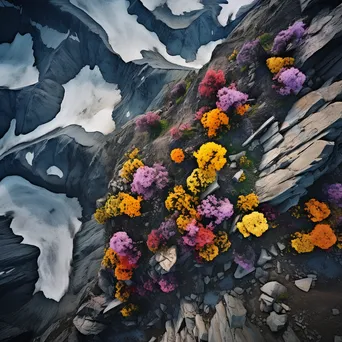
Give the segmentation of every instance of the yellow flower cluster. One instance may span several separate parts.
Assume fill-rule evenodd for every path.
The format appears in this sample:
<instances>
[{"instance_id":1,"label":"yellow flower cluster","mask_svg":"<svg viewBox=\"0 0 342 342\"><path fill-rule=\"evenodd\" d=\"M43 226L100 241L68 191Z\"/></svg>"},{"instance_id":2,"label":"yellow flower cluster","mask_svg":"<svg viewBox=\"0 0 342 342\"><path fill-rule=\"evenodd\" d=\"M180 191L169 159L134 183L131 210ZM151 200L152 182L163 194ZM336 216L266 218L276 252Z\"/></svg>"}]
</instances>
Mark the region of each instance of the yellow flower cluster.
<instances>
[{"instance_id":1,"label":"yellow flower cluster","mask_svg":"<svg viewBox=\"0 0 342 342\"><path fill-rule=\"evenodd\" d=\"M199 256L203 259L207 261L211 261L216 258L216 257L219 253L219 248L214 244L209 244L202 248L199 252Z\"/></svg>"},{"instance_id":2,"label":"yellow flower cluster","mask_svg":"<svg viewBox=\"0 0 342 342\"><path fill-rule=\"evenodd\" d=\"M105 209L108 217L115 217L120 215L125 214L131 217L136 217L142 215L140 213L142 197L138 196L138 198L134 198L134 197L126 193L121 192L117 195L113 195L109 197L105 205Z\"/></svg>"},{"instance_id":3,"label":"yellow flower cluster","mask_svg":"<svg viewBox=\"0 0 342 342\"><path fill-rule=\"evenodd\" d=\"M216 172L210 169L211 170L205 170L198 168L196 168L187 179L187 186L190 191L195 195L205 188L210 184L214 182L216 178Z\"/></svg>"},{"instance_id":4,"label":"yellow flower cluster","mask_svg":"<svg viewBox=\"0 0 342 342\"><path fill-rule=\"evenodd\" d=\"M129 297L130 297L130 293L126 285L123 281L118 281L116 284L115 298L121 301L121 302L125 302L128 301Z\"/></svg>"},{"instance_id":5,"label":"yellow flower cluster","mask_svg":"<svg viewBox=\"0 0 342 342\"><path fill-rule=\"evenodd\" d=\"M244 172L243 172L240 177L238 181L240 182L240 183L245 181L246 180L246 176Z\"/></svg>"},{"instance_id":6,"label":"yellow flower cluster","mask_svg":"<svg viewBox=\"0 0 342 342\"><path fill-rule=\"evenodd\" d=\"M236 60L238 54L238 50L236 49L235 48L233 52L228 58L228 60L231 61L231 62Z\"/></svg>"},{"instance_id":7,"label":"yellow flower cluster","mask_svg":"<svg viewBox=\"0 0 342 342\"><path fill-rule=\"evenodd\" d=\"M123 317L128 317L130 316L138 310L138 306L134 304L131 303L127 305L120 311Z\"/></svg>"},{"instance_id":8,"label":"yellow flower cluster","mask_svg":"<svg viewBox=\"0 0 342 342\"><path fill-rule=\"evenodd\" d=\"M138 148L134 148L131 152L126 153L125 156L128 159L133 159L137 158L137 157L139 153L140 152Z\"/></svg>"},{"instance_id":9,"label":"yellow flower cluster","mask_svg":"<svg viewBox=\"0 0 342 342\"><path fill-rule=\"evenodd\" d=\"M144 164L140 159L134 158L136 159L130 159L126 161L123 165L122 169L119 171L119 175L128 182L133 180L133 176L137 169L145 165Z\"/></svg>"},{"instance_id":10,"label":"yellow flower cluster","mask_svg":"<svg viewBox=\"0 0 342 342\"><path fill-rule=\"evenodd\" d=\"M243 104L245 105L240 105L236 107L236 114L241 115L239 116L243 116L250 108L250 105L248 104Z\"/></svg>"},{"instance_id":11,"label":"yellow flower cluster","mask_svg":"<svg viewBox=\"0 0 342 342\"><path fill-rule=\"evenodd\" d=\"M109 248L105 250L105 252L104 256L102 260L102 264L104 267L114 269L116 265L119 261L117 255L113 249Z\"/></svg>"},{"instance_id":12,"label":"yellow flower cluster","mask_svg":"<svg viewBox=\"0 0 342 342\"><path fill-rule=\"evenodd\" d=\"M227 161L225 157L227 150L222 146L213 142L209 142L202 145L197 152L194 152L194 155L197 161L199 168L206 170L217 171L221 170L223 168Z\"/></svg>"},{"instance_id":13,"label":"yellow flower cluster","mask_svg":"<svg viewBox=\"0 0 342 342\"><path fill-rule=\"evenodd\" d=\"M252 193L245 196L243 195L239 195L237 205L239 209L246 212L247 211L251 211L258 207L259 203L259 200L256 194Z\"/></svg>"},{"instance_id":14,"label":"yellow flower cluster","mask_svg":"<svg viewBox=\"0 0 342 342\"><path fill-rule=\"evenodd\" d=\"M219 248L220 253L227 252L231 245L231 243L228 238L228 234L226 232L222 231L218 231L214 240L214 244Z\"/></svg>"},{"instance_id":15,"label":"yellow flower cluster","mask_svg":"<svg viewBox=\"0 0 342 342\"><path fill-rule=\"evenodd\" d=\"M287 67L294 65L295 60L291 57L287 57L283 58L279 57L270 57L272 58L268 58L266 62L267 66L269 69L273 74L277 74L282 68Z\"/></svg>"},{"instance_id":16,"label":"yellow flower cluster","mask_svg":"<svg viewBox=\"0 0 342 342\"><path fill-rule=\"evenodd\" d=\"M182 234L186 233L185 232L186 226L194 219L190 216L184 215L181 214L176 220L177 228L178 226L178 231Z\"/></svg>"},{"instance_id":17,"label":"yellow flower cluster","mask_svg":"<svg viewBox=\"0 0 342 342\"><path fill-rule=\"evenodd\" d=\"M196 217L196 207L198 200L198 198L192 196L187 193L184 189L182 185L179 185L174 187L173 192L170 192L166 200L165 199L165 204L166 208L170 211L178 211L184 215L188 215L192 217Z\"/></svg>"},{"instance_id":18,"label":"yellow flower cluster","mask_svg":"<svg viewBox=\"0 0 342 342\"><path fill-rule=\"evenodd\" d=\"M247 158L246 156L241 156L243 157L240 157L239 161L239 165L244 168L250 168L252 165L252 161Z\"/></svg>"},{"instance_id":19,"label":"yellow flower cluster","mask_svg":"<svg viewBox=\"0 0 342 342\"><path fill-rule=\"evenodd\" d=\"M101 208L97 208L94 214L94 217L96 221L100 224L104 224L108 219L109 218L106 212L105 207L99 207Z\"/></svg>"},{"instance_id":20,"label":"yellow flower cluster","mask_svg":"<svg viewBox=\"0 0 342 342\"><path fill-rule=\"evenodd\" d=\"M313 243L311 242L310 235L308 234L303 234L298 232L296 233L295 234L295 239L292 239L291 242L291 246L299 253L307 253L313 251L314 247Z\"/></svg>"},{"instance_id":21,"label":"yellow flower cluster","mask_svg":"<svg viewBox=\"0 0 342 342\"><path fill-rule=\"evenodd\" d=\"M180 148L175 148L177 149L173 149L170 154L171 160L178 164L182 163L184 161L185 157L183 150Z\"/></svg>"},{"instance_id":22,"label":"yellow flower cluster","mask_svg":"<svg viewBox=\"0 0 342 342\"><path fill-rule=\"evenodd\" d=\"M207 134L209 138L215 137L217 135L217 131L222 127L230 128L229 127L229 118L224 112L219 109L216 108L204 114L202 118L201 117L201 122L204 128L208 130Z\"/></svg>"},{"instance_id":23,"label":"yellow flower cluster","mask_svg":"<svg viewBox=\"0 0 342 342\"><path fill-rule=\"evenodd\" d=\"M252 234L258 237L260 237L264 232L268 230L268 226L267 221L265 217L262 213L257 212L253 212L253 213L246 215L242 218L242 222L237 222L237 227L242 235L245 237L249 237L251 233Z\"/></svg>"}]
</instances>

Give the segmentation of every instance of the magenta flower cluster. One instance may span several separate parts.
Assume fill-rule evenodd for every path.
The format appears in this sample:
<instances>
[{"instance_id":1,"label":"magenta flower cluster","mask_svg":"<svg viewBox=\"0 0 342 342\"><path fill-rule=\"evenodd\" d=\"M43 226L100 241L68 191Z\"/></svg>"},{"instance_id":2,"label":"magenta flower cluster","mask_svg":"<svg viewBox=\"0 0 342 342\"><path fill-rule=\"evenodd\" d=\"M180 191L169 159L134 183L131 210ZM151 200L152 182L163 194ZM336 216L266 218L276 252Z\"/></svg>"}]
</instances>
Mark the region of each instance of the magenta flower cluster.
<instances>
[{"instance_id":1,"label":"magenta flower cluster","mask_svg":"<svg viewBox=\"0 0 342 342\"><path fill-rule=\"evenodd\" d=\"M237 90L233 88L229 88L225 87L218 91L217 96L219 100L216 103L217 107L224 111L226 111L232 107L236 107L240 105L245 103L248 99L248 95Z\"/></svg>"},{"instance_id":2,"label":"magenta flower cluster","mask_svg":"<svg viewBox=\"0 0 342 342\"><path fill-rule=\"evenodd\" d=\"M340 183L334 183L336 184L325 185L323 188L324 193L328 196L327 197L328 201L336 205L341 208L342 208L342 184Z\"/></svg>"},{"instance_id":3,"label":"magenta flower cluster","mask_svg":"<svg viewBox=\"0 0 342 342\"><path fill-rule=\"evenodd\" d=\"M188 246L193 247L196 245L197 234L199 230L199 228L196 224L196 220L191 221L186 227L187 235L186 235L182 237L183 241L184 244Z\"/></svg>"},{"instance_id":4,"label":"magenta flower cluster","mask_svg":"<svg viewBox=\"0 0 342 342\"><path fill-rule=\"evenodd\" d=\"M201 203L197 208L198 213L202 216L209 219L213 219L215 224L219 225L225 220L231 218L234 212L233 206L227 198L223 199L218 199L215 195L211 195L204 199Z\"/></svg>"},{"instance_id":5,"label":"magenta flower cluster","mask_svg":"<svg viewBox=\"0 0 342 342\"><path fill-rule=\"evenodd\" d=\"M272 53L277 54L279 54L285 51L287 47L290 43L297 45L300 43L305 33L305 24L301 21L297 21L299 22L296 22L286 30L281 31L276 37L274 41L272 49Z\"/></svg>"},{"instance_id":6,"label":"magenta flower cluster","mask_svg":"<svg viewBox=\"0 0 342 342\"><path fill-rule=\"evenodd\" d=\"M292 94L298 94L303 87L306 77L299 69L293 67L288 69L284 68L280 70L278 74L272 79L279 83L277 84L279 85L273 86L279 94L284 96Z\"/></svg>"},{"instance_id":7,"label":"magenta flower cluster","mask_svg":"<svg viewBox=\"0 0 342 342\"><path fill-rule=\"evenodd\" d=\"M158 281L158 283L162 292L167 293L174 291L177 287L177 285L175 279L172 275L166 275Z\"/></svg>"},{"instance_id":8,"label":"magenta flower cluster","mask_svg":"<svg viewBox=\"0 0 342 342\"><path fill-rule=\"evenodd\" d=\"M255 61L257 60L258 49L260 45L260 43L258 39L256 39L256 40L248 42L245 43L242 47L237 56L237 63L241 66L247 66L251 64Z\"/></svg>"},{"instance_id":9,"label":"magenta flower cluster","mask_svg":"<svg viewBox=\"0 0 342 342\"><path fill-rule=\"evenodd\" d=\"M118 255L124 257L128 257L129 263L133 265L133 264L137 264L138 261L141 256L141 252L137 250L138 249L134 246L133 241L128 235L126 232L121 231L116 233L115 233L110 240L110 248L114 250Z\"/></svg>"},{"instance_id":10,"label":"magenta flower cluster","mask_svg":"<svg viewBox=\"0 0 342 342\"><path fill-rule=\"evenodd\" d=\"M166 169L163 165L156 163L152 167L144 166L141 167L134 173L133 180L131 187L132 192L142 195L145 200L148 200L152 198L158 190L160 190L166 187L168 183L169 177L168 171Z\"/></svg>"},{"instance_id":11,"label":"magenta flower cluster","mask_svg":"<svg viewBox=\"0 0 342 342\"><path fill-rule=\"evenodd\" d=\"M148 131L151 127L155 127L156 126L160 123L161 117L157 114L153 112L149 112L144 115L139 116L136 121L136 129L141 132Z\"/></svg>"},{"instance_id":12,"label":"magenta flower cluster","mask_svg":"<svg viewBox=\"0 0 342 342\"><path fill-rule=\"evenodd\" d=\"M186 91L186 83L185 81L181 81L175 85L171 91L171 98L174 100L176 100L184 95L185 95Z\"/></svg>"}]
</instances>

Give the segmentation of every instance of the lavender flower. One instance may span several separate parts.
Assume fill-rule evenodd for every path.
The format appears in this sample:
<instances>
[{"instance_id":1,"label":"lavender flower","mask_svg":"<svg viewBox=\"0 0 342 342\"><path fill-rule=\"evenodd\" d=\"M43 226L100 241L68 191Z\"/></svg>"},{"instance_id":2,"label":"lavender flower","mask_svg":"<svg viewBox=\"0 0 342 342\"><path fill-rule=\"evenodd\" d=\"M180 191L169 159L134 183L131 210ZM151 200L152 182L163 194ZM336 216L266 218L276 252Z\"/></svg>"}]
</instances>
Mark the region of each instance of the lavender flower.
<instances>
[{"instance_id":1,"label":"lavender flower","mask_svg":"<svg viewBox=\"0 0 342 342\"><path fill-rule=\"evenodd\" d=\"M199 228L196 224L196 222L194 219L192 222L188 224L186 228L187 234L187 235L182 237L184 244L189 246L194 247L196 244L197 234L199 230Z\"/></svg>"},{"instance_id":2,"label":"lavender flower","mask_svg":"<svg viewBox=\"0 0 342 342\"><path fill-rule=\"evenodd\" d=\"M237 63L241 66L247 66L254 62L257 58L258 48L260 46L260 42L257 38L256 40L248 42L245 43L241 49L237 56Z\"/></svg>"},{"instance_id":3,"label":"lavender flower","mask_svg":"<svg viewBox=\"0 0 342 342\"><path fill-rule=\"evenodd\" d=\"M296 45L298 45L301 41L304 35L305 31L305 24L301 21L297 21L299 22L296 22L286 30L281 31L276 37L274 41L272 49L272 53L277 54L284 52L289 44L292 43Z\"/></svg>"},{"instance_id":4,"label":"lavender flower","mask_svg":"<svg viewBox=\"0 0 342 342\"><path fill-rule=\"evenodd\" d=\"M153 167L143 166L138 169L135 173L133 177L133 181L131 185L131 191L143 196L145 200L149 200L155 195L156 191L165 188L168 182L168 173L165 167L161 164L155 163Z\"/></svg>"},{"instance_id":5,"label":"lavender flower","mask_svg":"<svg viewBox=\"0 0 342 342\"><path fill-rule=\"evenodd\" d=\"M248 99L248 95L234 89L229 89L231 88L224 87L218 91L217 98L218 96L219 101L216 102L217 107L224 111L226 111L232 107L236 107L240 105L245 103Z\"/></svg>"},{"instance_id":6,"label":"lavender flower","mask_svg":"<svg viewBox=\"0 0 342 342\"><path fill-rule=\"evenodd\" d=\"M214 219L217 225L221 224L224 220L228 219L234 214L233 206L227 198L221 200L217 199L215 195L211 195L201 202L201 204L197 208L198 213L204 217L210 219Z\"/></svg>"},{"instance_id":7,"label":"lavender flower","mask_svg":"<svg viewBox=\"0 0 342 342\"><path fill-rule=\"evenodd\" d=\"M112 238L110 240L110 248L112 248L118 255L122 256L126 256L130 253L128 252L133 249L133 240L128 236L126 232L121 231L114 234Z\"/></svg>"},{"instance_id":8,"label":"lavender flower","mask_svg":"<svg viewBox=\"0 0 342 342\"><path fill-rule=\"evenodd\" d=\"M324 185L323 190L323 192L327 195L328 199L328 201L336 205L341 208L342 208L342 184L340 183L334 183L336 184Z\"/></svg>"},{"instance_id":9,"label":"lavender flower","mask_svg":"<svg viewBox=\"0 0 342 342\"><path fill-rule=\"evenodd\" d=\"M279 94L284 96L286 95L290 95L291 93L296 94L298 94L300 90L301 90L306 79L306 76L296 68L293 67L289 69L284 68L280 70L278 74L272 79L276 81L280 84L278 86L274 86Z\"/></svg>"}]
</instances>

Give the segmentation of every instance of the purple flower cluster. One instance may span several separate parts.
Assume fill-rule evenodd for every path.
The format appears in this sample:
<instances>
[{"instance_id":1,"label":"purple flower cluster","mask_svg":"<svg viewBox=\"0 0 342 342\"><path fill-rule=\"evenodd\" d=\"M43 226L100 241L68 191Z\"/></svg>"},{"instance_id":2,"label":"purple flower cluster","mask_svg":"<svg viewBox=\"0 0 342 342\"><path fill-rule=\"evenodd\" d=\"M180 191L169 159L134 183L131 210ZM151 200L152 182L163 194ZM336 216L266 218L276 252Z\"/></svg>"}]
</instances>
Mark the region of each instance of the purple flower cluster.
<instances>
[{"instance_id":1,"label":"purple flower cluster","mask_svg":"<svg viewBox=\"0 0 342 342\"><path fill-rule=\"evenodd\" d=\"M158 281L158 283L162 292L167 293L174 291L177 287L176 281L173 275L166 275Z\"/></svg>"},{"instance_id":2,"label":"purple flower cluster","mask_svg":"<svg viewBox=\"0 0 342 342\"><path fill-rule=\"evenodd\" d=\"M342 208L342 184L340 183L334 183L336 184L325 185L323 188L324 193L327 195L328 201L336 205L341 208Z\"/></svg>"},{"instance_id":3,"label":"purple flower cluster","mask_svg":"<svg viewBox=\"0 0 342 342\"><path fill-rule=\"evenodd\" d=\"M274 41L272 49L272 53L277 54L284 52L289 44L292 43L298 45L301 41L304 35L305 31L305 24L301 21L297 21L299 22L296 22L286 30L280 31L274 40Z\"/></svg>"},{"instance_id":4,"label":"purple flower cluster","mask_svg":"<svg viewBox=\"0 0 342 342\"><path fill-rule=\"evenodd\" d=\"M186 83L185 81L181 81L175 85L171 91L171 98L174 100L176 100L184 95L185 95L186 91Z\"/></svg>"},{"instance_id":5,"label":"purple flower cluster","mask_svg":"<svg viewBox=\"0 0 342 342\"><path fill-rule=\"evenodd\" d=\"M231 218L234 212L233 206L227 198L223 199L217 199L216 195L211 195L204 199L201 203L197 208L198 213L202 216L209 219L214 219L215 224L219 225L225 220Z\"/></svg>"},{"instance_id":6,"label":"purple flower cluster","mask_svg":"<svg viewBox=\"0 0 342 342\"><path fill-rule=\"evenodd\" d=\"M152 167L144 166L141 167L134 173L133 180L131 187L132 192L136 193L143 196L145 200L151 199L155 194L157 190L161 190L167 186L169 177L168 172L164 166L160 164L156 163Z\"/></svg>"},{"instance_id":7,"label":"purple flower cluster","mask_svg":"<svg viewBox=\"0 0 342 342\"><path fill-rule=\"evenodd\" d=\"M162 240L165 242L169 240L170 238L176 234L177 227L175 219L176 219L177 215L172 215L170 218L163 222L162 222L160 226L157 230L159 236L161 240Z\"/></svg>"},{"instance_id":8,"label":"purple flower cluster","mask_svg":"<svg viewBox=\"0 0 342 342\"><path fill-rule=\"evenodd\" d=\"M136 121L136 129L141 132L143 132L149 130L151 127L156 126L160 123L161 117L157 114L153 112L149 112L144 115L139 116Z\"/></svg>"},{"instance_id":9,"label":"purple flower cluster","mask_svg":"<svg viewBox=\"0 0 342 342\"><path fill-rule=\"evenodd\" d=\"M224 111L226 111L232 107L236 107L240 105L245 103L248 99L248 95L237 90L224 87L218 91L217 96L219 100L219 101L216 102L217 107Z\"/></svg>"},{"instance_id":10,"label":"purple flower cluster","mask_svg":"<svg viewBox=\"0 0 342 342\"><path fill-rule=\"evenodd\" d=\"M252 247L248 246L247 247L240 251L238 251L234 250L234 262L246 270L251 270L254 266L256 258L256 255Z\"/></svg>"},{"instance_id":11,"label":"purple flower cluster","mask_svg":"<svg viewBox=\"0 0 342 342\"><path fill-rule=\"evenodd\" d=\"M256 40L248 42L245 43L242 47L237 56L237 63L241 66L247 66L254 62L257 58L258 49L260 45L260 43L258 39L256 39Z\"/></svg>"},{"instance_id":12,"label":"purple flower cluster","mask_svg":"<svg viewBox=\"0 0 342 342\"><path fill-rule=\"evenodd\" d=\"M267 220L268 221L273 221L277 218L279 214L275 208L269 204L268 203L264 203L260 205L259 204L258 211L262 213L263 213Z\"/></svg>"},{"instance_id":13,"label":"purple flower cluster","mask_svg":"<svg viewBox=\"0 0 342 342\"><path fill-rule=\"evenodd\" d=\"M197 234L199 230L199 228L196 224L196 220L191 221L186 227L187 235L183 236L182 238L185 245L193 247L196 245Z\"/></svg>"},{"instance_id":14,"label":"purple flower cluster","mask_svg":"<svg viewBox=\"0 0 342 342\"><path fill-rule=\"evenodd\" d=\"M138 261L141 255L141 252L137 250L137 249L133 244L133 240L128 236L126 232L121 231L114 234L110 240L110 248L114 250L118 255L124 257L128 257L129 263L132 264L137 264Z\"/></svg>"},{"instance_id":15,"label":"purple flower cluster","mask_svg":"<svg viewBox=\"0 0 342 342\"><path fill-rule=\"evenodd\" d=\"M277 81L279 85L274 87L280 95L286 96L287 95L294 94L298 94L300 90L301 90L306 79L306 77L301 71L296 68L292 67L293 68L285 69L287 68L282 68L279 72L273 79L273 80Z\"/></svg>"}]
</instances>

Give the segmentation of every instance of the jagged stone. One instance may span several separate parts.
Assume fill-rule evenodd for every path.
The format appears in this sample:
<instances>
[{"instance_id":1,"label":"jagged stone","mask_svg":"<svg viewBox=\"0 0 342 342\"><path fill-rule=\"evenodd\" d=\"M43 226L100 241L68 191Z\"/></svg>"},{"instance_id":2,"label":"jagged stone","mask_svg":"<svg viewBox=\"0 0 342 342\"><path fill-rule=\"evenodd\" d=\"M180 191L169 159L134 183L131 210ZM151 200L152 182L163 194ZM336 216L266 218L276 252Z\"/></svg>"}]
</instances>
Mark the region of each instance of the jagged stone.
<instances>
[{"instance_id":1,"label":"jagged stone","mask_svg":"<svg viewBox=\"0 0 342 342\"><path fill-rule=\"evenodd\" d=\"M234 219L230 229L230 233L234 233L237 229L237 224L239 221L241 217L241 215L237 215Z\"/></svg>"},{"instance_id":2,"label":"jagged stone","mask_svg":"<svg viewBox=\"0 0 342 342\"><path fill-rule=\"evenodd\" d=\"M291 311L291 308L287 305L283 303L281 303L282 308L286 311Z\"/></svg>"},{"instance_id":3,"label":"jagged stone","mask_svg":"<svg viewBox=\"0 0 342 342\"><path fill-rule=\"evenodd\" d=\"M263 144L277 133L279 132L279 123L277 122L273 122L273 123L265 133L265 134L262 135L259 140L261 144Z\"/></svg>"},{"instance_id":4,"label":"jagged stone","mask_svg":"<svg viewBox=\"0 0 342 342\"><path fill-rule=\"evenodd\" d=\"M274 298L271 297L264 294L261 294L260 298L259 296L260 306L260 310L263 312L271 312L273 308Z\"/></svg>"},{"instance_id":5,"label":"jagged stone","mask_svg":"<svg viewBox=\"0 0 342 342\"><path fill-rule=\"evenodd\" d=\"M302 278L304 279L296 280L295 283L296 287L305 292L308 292L310 290L313 279L311 278Z\"/></svg>"},{"instance_id":6,"label":"jagged stone","mask_svg":"<svg viewBox=\"0 0 342 342\"><path fill-rule=\"evenodd\" d=\"M263 124L259 127L256 132L249 137L242 145L242 147L244 147L251 143L254 139L266 130L268 126L274 122L275 118L276 117L272 116Z\"/></svg>"},{"instance_id":7,"label":"jagged stone","mask_svg":"<svg viewBox=\"0 0 342 342\"><path fill-rule=\"evenodd\" d=\"M198 336L199 340L206 341L208 341L208 331L206 327L202 317L201 316L197 314L195 318L195 321L198 332Z\"/></svg>"},{"instance_id":8,"label":"jagged stone","mask_svg":"<svg viewBox=\"0 0 342 342\"><path fill-rule=\"evenodd\" d=\"M269 251L271 254L272 255L275 257L278 256L278 252L275 246L274 245L271 245L270 249L269 247Z\"/></svg>"},{"instance_id":9,"label":"jagged stone","mask_svg":"<svg viewBox=\"0 0 342 342\"><path fill-rule=\"evenodd\" d=\"M224 264L224 270L225 272L229 270L231 268L232 264L232 263L230 260L229 262Z\"/></svg>"},{"instance_id":10,"label":"jagged stone","mask_svg":"<svg viewBox=\"0 0 342 342\"><path fill-rule=\"evenodd\" d=\"M283 243L279 242L277 242L277 245L280 251L282 251L286 249L286 247Z\"/></svg>"},{"instance_id":11,"label":"jagged stone","mask_svg":"<svg viewBox=\"0 0 342 342\"><path fill-rule=\"evenodd\" d=\"M280 133L276 133L275 135L268 140L263 144L263 148L265 153L269 151L279 144L281 142L285 139L283 137Z\"/></svg>"},{"instance_id":12,"label":"jagged stone","mask_svg":"<svg viewBox=\"0 0 342 342\"><path fill-rule=\"evenodd\" d=\"M300 341L296 335L293 330L289 325L286 330L283 334L282 336L284 340L284 342L300 342Z\"/></svg>"},{"instance_id":13,"label":"jagged stone","mask_svg":"<svg viewBox=\"0 0 342 342\"><path fill-rule=\"evenodd\" d=\"M123 303L120 300L116 299L115 299L111 301L104 310L103 313L105 313L121 305Z\"/></svg>"},{"instance_id":14,"label":"jagged stone","mask_svg":"<svg viewBox=\"0 0 342 342\"><path fill-rule=\"evenodd\" d=\"M177 246L173 246L168 249L163 251L157 252L155 256L156 260L164 271L169 272L170 270L177 261Z\"/></svg>"},{"instance_id":15,"label":"jagged stone","mask_svg":"<svg viewBox=\"0 0 342 342\"><path fill-rule=\"evenodd\" d=\"M272 332L277 332L281 330L286 325L287 321L287 315L285 314L280 315L273 311L267 318L266 322Z\"/></svg>"},{"instance_id":16,"label":"jagged stone","mask_svg":"<svg viewBox=\"0 0 342 342\"><path fill-rule=\"evenodd\" d=\"M269 273L261 268L262 267L257 267L256 269L255 278L259 280L262 284L264 284L268 281L269 277Z\"/></svg>"},{"instance_id":17,"label":"jagged stone","mask_svg":"<svg viewBox=\"0 0 342 342\"><path fill-rule=\"evenodd\" d=\"M238 182L240 178L244 172L245 171L241 170L239 171L233 176L232 180L236 182Z\"/></svg>"},{"instance_id":18,"label":"jagged stone","mask_svg":"<svg viewBox=\"0 0 342 342\"><path fill-rule=\"evenodd\" d=\"M250 269L246 269L242 268L239 264L234 274L234 276L236 279L240 279L251 273L256 269L253 267Z\"/></svg>"},{"instance_id":19,"label":"jagged stone","mask_svg":"<svg viewBox=\"0 0 342 342\"><path fill-rule=\"evenodd\" d=\"M226 303L226 311L230 327L231 328L242 328L246 321L246 316L247 312L244 306L243 305L242 301L227 294L224 294L224 299Z\"/></svg>"},{"instance_id":20,"label":"jagged stone","mask_svg":"<svg viewBox=\"0 0 342 342\"><path fill-rule=\"evenodd\" d=\"M264 265L266 263L271 260L272 260L272 256L269 255L265 249L261 249L261 253L257 262L257 265L260 266Z\"/></svg>"},{"instance_id":21,"label":"jagged stone","mask_svg":"<svg viewBox=\"0 0 342 342\"><path fill-rule=\"evenodd\" d=\"M197 310L197 304L192 302L184 301L186 300L181 300L181 308L183 316L183 317L188 318L193 318L196 316Z\"/></svg>"},{"instance_id":22,"label":"jagged stone","mask_svg":"<svg viewBox=\"0 0 342 342\"><path fill-rule=\"evenodd\" d=\"M271 281L262 286L260 290L270 296L274 298L278 298L279 297L287 294L287 290L285 286L276 281Z\"/></svg>"}]
</instances>

